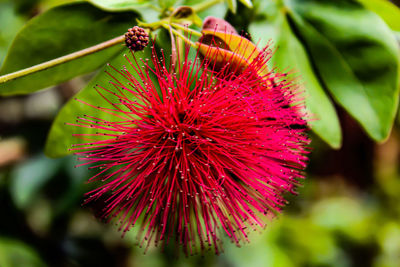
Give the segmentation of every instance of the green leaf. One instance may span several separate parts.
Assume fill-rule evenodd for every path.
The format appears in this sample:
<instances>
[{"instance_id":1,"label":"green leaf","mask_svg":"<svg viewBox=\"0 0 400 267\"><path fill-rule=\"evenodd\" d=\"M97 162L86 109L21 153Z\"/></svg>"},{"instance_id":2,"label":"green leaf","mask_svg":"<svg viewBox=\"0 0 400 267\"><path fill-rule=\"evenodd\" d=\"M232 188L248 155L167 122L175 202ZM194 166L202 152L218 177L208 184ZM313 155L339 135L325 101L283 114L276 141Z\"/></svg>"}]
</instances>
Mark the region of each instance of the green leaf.
<instances>
[{"instance_id":1,"label":"green leaf","mask_svg":"<svg viewBox=\"0 0 400 267\"><path fill-rule=\"evenodd\" d=\"M237 6L237 1L235 0L226 0L227 3L229 8L232 13L236 14Z\"/></svg>"},{"instance_id":2,"label":"green leaf","mask_svg":"<svg viewBox=\"0 0 400 267\"><path fill-rule=\"evenodd\" d=\"M0 266L6 267L23 266L29 266L33 267L46 266L44 262L40 258L38 254L29 246L17 240L10 239L6 238L0 238Z\"/></svg>"},{"instance_id":3,"label":"green leaf","mask_svg":"<svg viewBox=\"0 0 400 267\"><path fill-rule=\"evenodd\" d=\"M87 0L91 3L101 9L112 12L131 11L139 12L146 22L153 22L158 20L159 12L153 8L154 4L149 0Z\"/></svg>"},{"instance_id":4,"label":"green leaf","mask_svg":"<svg viewBox=\"0 0 400 267\"><path fill-rule=\"evenodd\" d=\"M103 9L105 9L111 11L122 11L135 10L142 7L149 6L150 2L151 1L139 0L111 0L113 1L107 0L89 0L87 1Z\"/></svg>"},{"instance_id":5,"label":"green leaf","mask_svg":"<svg viewBox=\"0 0 400 267\"><path fill-rule=\"evenodd\" d=\"M25 25L16 37L11 47L0 72L1 75L13 72L84 49L123 34L130 27L135 24L136 12L113 13L102 11L87 3L77 3L68 5L58 6L34 18ZM66 81L76 76L93 71L101 66L117 53L121 51L122 47L117 45L90 55L38 72L0 84L0 95L10 95L30 93L46 87Z\"/></svg>"},{"instance_id":6,"label":"green leaf","mask_svg":"<svg viewBox=\"0 0 400 267\"><path fill-rule=\"evenodd\" d=\"M344 107L362 126L371 137L378 141L384 140L390 132L398 105L398 84L399 66L398 49L396 41L391 31L387 26L377 15L358 4L343 0L333 2L320 0L298 1L293 0L289 6L289 15L296 30L308 49L320 75L327 88L338 103Z\"/></svg>"},{"instance_id":7,"label":"green leaf","mask_svg":"<svg viewBox=\"0 0 400 267\"><path fill-rule=\"evenodd\" d=\"M246 7L251 8L253 7L253 5L251 1L252 0L239 0L240 2L246 6Z\"/></svg>"},{"instance_id":8,"label":"green leaf","mask_svg":"<svg viewBox=\"0 0 400 267\"><path fill-rule=\"evenodd\" d=\"M89 106L78 101L74 98L65 104L57 116L52 125L45 147L45 153L50 157L61 157L73 153L73 151L69 151L69 148L74 144L86 142L81 139L72 136L72 134L92 134L96 132L96 129L67 125L64 123L74 123L77 117L88 115L110 121L114 121L116 119L113 115ZM86 87L79 92L76 96L77 99L96 106L104 107L108 107L111 105L93 88L98 84L109 89L113 89L113 86L108 86L110 81L112 78L104 71L110 71L114 74L110 66L105 66L97 76L90 81ZM110 63L115 69L120 69L125 65L129 64L123 55L124 53L128 53L127 48L123 53L115 57ZM140 63L140 58L150 58L151 54L151 49L149 46L142 52L136 52L135 56ZM107 97L112 97L112 94L107 94ZM135 71L131 74L135 76Z\"/></svg>"},{"instance_id":9,"label":"green leaf","mask_svg":"<svg viewBox=\"0 0 400 267\"><path fill-rule=\"evenodd\" d=\"M400 9L394 4L387 0L356 0L358 1L364 5L364 6L377 14L387 23L390 28L396 31L400 31Z\"/></svg>"},{"instance_id":10,"label":"green leaf","mask_svg":"<svg viewBox=\"0 0 400 267\"><path fill-rule=\"evenodd\" d=\"M7 25L7 27L2 27L0 30L0 67L10 45L12 40L15 36L16 32L23 26L24 20L15 13L13 4L9 2L4 3L0 3L0 25Z\"/></svg>"},{"instance_id":11,"label":"green leaf","mask_svg":"<svg viewBox=\"0 0 400 267\"><path fill-rule=\"evenodd\" d=\"M314 132L333 148L340 148L342 140L341 131L338 118L334 107L329 98L324 91L313 71L313 69L305 49L292 31L285 16L279 13L274 23L261 22L251 25L250 32L256 38L260 38L260 44L265 45L269 40L273 40L273 44L277 49L272 60L280 70L287 70L293 72L298 79L299 83L304 85L305 94L306 108L311 118L309 124Z\"/></svg>"},{"instance_id":12,"label":"green leaf","mask_svg":"<svg viewBox=\"0 0 400 267\"><path fill-rule=\"evenodd\" d=\"M59 168L61 164L61 160L55 160L47 158L43 155L41 156L37 156L27 161L20 164L15 168L11 174L11 179L10 192L14 202L18 208L22 209L28 207L39 191L56 173Z\"/></svg>"},{"instance_id":13,"label":"green leaf","mask_svg":"<svg viewBox=\"0 0 400 267\"><path fill-rule=\"evenodd\" d=\"M225 3L221 1L219 4L216 4L210 7L205 10L198 12L195 13L202 19L206 18L208 16L212 16L216 17L223 18L227 12L227 7ZM204 1L205 0L183 0L183 5L187 6L191 6L193 7L197 5L201 5Z\"/></svg>"},{"instance_id":14,"label":"green leaf","mask_svg":"<svg viewBox=\"0 0 400 267\"><path fill-rule=\"evenodd\" d=\"M162 8L160 9L166 10L170 10L168 9L174 8L172 7L176 4L177 0L158 0L158 6Z\"/></svg>"}]
</instances>

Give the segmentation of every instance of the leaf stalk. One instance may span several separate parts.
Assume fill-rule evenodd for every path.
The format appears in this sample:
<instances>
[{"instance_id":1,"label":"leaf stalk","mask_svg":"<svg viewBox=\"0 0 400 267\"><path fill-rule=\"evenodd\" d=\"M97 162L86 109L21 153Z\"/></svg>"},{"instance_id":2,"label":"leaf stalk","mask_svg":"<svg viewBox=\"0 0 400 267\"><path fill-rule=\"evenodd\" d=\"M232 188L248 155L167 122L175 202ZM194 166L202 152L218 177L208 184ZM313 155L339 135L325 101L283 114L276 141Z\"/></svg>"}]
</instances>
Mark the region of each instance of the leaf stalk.
<instances>
[{"instance_id":1,"label":"leaf stalk","mask_svg":"<svg viewBox=\"0 0 400 267\"><path fill-rule=\"evenodd\" d=\"M86 56L105 49L116 45L124 42L126 36L122 35L109 40L87 48L55 59L38 64L31 67L27 68L14 72L0 76L0 84L19 78L23 77L36 72L42 71L55 66Z\"/></svg>"}]
</instances>

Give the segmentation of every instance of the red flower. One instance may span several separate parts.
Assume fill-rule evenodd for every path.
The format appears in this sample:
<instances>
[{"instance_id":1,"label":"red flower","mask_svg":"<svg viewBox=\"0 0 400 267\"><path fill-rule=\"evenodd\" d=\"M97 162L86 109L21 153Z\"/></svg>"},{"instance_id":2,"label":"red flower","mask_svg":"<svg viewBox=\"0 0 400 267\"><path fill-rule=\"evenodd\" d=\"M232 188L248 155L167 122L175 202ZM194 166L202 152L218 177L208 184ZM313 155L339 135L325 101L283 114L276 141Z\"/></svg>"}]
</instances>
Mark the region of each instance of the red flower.
<instances>
[{"instance_id":1,"label":"red flower","mask_svg":"<svg viewBox=\"0 0 400 267\"><path fill-rule=\"evenodd\" d=\"M140 224L143 242L165 243L174 240L183 246L185 253L191 254L199 249L204 250L207 244L218 253L221 248L221 233L225 234L238 246L240 241L247 241L249 230L265 226L264 220L280 210L286 202L282 195L288 192L295 193L295 188L303 177L302 171L306 164L307 145L309 140L305 133L307 127L302 115L302 104L298 97L298 89L292 82L285 79L286 75L270 71L264 76L259 75L271 55L266 48L242 73L230 74L225 70L213 71L212 63L198 60L192 62L186 59L178 64L177 72L173 74L153 56L154 67L135 68L132 63L129 69L117 70L111 75L113 88L99 86L98 90L107 100L106 92L116 95L120 101L98 109L115 115L115 122L87 116L78 119L78 126L93 127L100 131L99 136L105 136L107 140L75 145L80 160L100 170L90 181L101 183L96 189L88 193L88 202L106 198L103 217L110 218L116 217L122 231L126 231L135 225ZM156 82L150 78L154 73L157 77Z\"/></svg>"}]
</instances>

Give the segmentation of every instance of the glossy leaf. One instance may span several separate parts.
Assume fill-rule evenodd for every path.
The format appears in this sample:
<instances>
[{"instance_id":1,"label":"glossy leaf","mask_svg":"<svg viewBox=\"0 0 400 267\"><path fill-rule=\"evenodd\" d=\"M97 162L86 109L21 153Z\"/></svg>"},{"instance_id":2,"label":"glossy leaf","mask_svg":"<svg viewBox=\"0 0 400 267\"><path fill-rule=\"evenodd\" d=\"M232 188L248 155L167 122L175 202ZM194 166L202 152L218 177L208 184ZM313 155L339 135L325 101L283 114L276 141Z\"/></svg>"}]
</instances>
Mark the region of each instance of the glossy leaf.
<instances>
[{"instance_id":1,"label":"glossy leaf","mask_svg":"<svg viewBox=\"0 0 400 267\"><path fill-rule=\"evenodd\" d=\"M58 6L34 18L25 25L16 37L11 47L0 71L2 75L23 69L92 46L120 35L135 23L136 12L113 13L102 11L87 3L77 3L68 5ZM66 81L76 76L95 70L101 66L122 49L122 45L118 45L99 52L23 77L0 84L0 95L26 94L56 84Z\"/></svg>"},{"instance_id":2,"label":"glossy leaf","mask_svg":"<svg viewBox=\"0 0 400 267\"><path fill-rule=\"evenodd\" d=\"M139 8L148 6L150 5L150 1L140 0L111 0L113 1L107 0L89 0L87 1L103 9L111 11L122 11L135 10Z\"/></svg>"},{"instance_id":3,"label":"glossy leaf","mask_svg":"<svg viewBox=\"0 0 400 267\"><path fill-rule=\"evenodd\" d=\"M103 119L104 120L114 121L116 117L110 114L80 102L83 101L94 106L109 107L109 103L93 88L98 84L109 89L114 88L108 84L112 78L104 71L109 71L113 72L110 66L105 66L99 73L99 74L88 83L86 87L79 92L74 99L72 99L63 106L53 123L46 142L45 151L46 155L50 157L61 157L72 153L74 152L69 150L73 144L86 142L71 135L76 134L94 134L97 130L90 128L86 128L68 125L64 123L74 123L77 117L81 117L87 115ZM109 64L118 70L129 63L123 55L124 53L128 54L130 52L126 49L123 53L114 58ZM139 58L150 58L150 48L148 47L142 52L136 52L135 56L138 60L140 62ZM107 94L107 99L118 101L113 99L111 94ZM75 98L80 100L80 101L75 100Z\"/></svg>"},{"instance_id":4,"label":"glossy leaf","mask_svg":"<svg viewBox=\"0 0 400 267\"><path fill-rule=\"evenodd\" d=\"M197 13L202 20L208 16L224 17L227 12L228 9L226 4L222 1L218 4L216 4L210 7L206 10L204 10ZM183 5L187 6L191 6L193 7L197 5L201 4L205 1L203 0L184 0L182 4Z\"/></svg>"},{"instance_id":5,"label":"glossy leaf","mask_svg":"<svg viewBox=\"0 0 400 267\"><path fill-rule=\"evenodd\" d=\"M152 6L152 1L148 0L92 0L87 1L91 3L97 7L103 10L114 12L129 11L133 11L138 12L145 21L149 22L153 22L158 20L158 12Z\"/></svg>"},{"instance_id":6,"label":"glossy leaf","mask_svg":"<svg viewBox=\"0 0 400 267\"><path fill-rule=\"evenodd\" d=\"M296 30L308 49L323 81L335 100L345 108L363 127L372 138L378 141L384 140L388 135L392 126L398 102L398 84L399 64L397 44L389 28L377 15L356 3L342 0L333 2L318 0L308 1L291 1L288 7L289 15Z\"/></svg>"},{"instance_id":7,"label":"glossy leaf","mask_svg":"<svg viewBox=\"0 0 400 267\"><path fill-rule=\"evenodd\" d=\"M269 40L273 39L273 45L277 48L272 60L279 70L283 70L293 72L299 83L303 85L305 93L306 108L311 118L310 123L312 130L333 148L340 148L342 139L339 121L335 109L329 98L324 91L314 72L306 51L291 29L286 18L283 14L279 14L273 23L262 22L254 24L250 29L252 35L261 37L259 43L265 45Z\"/></svg>"},{"instance_id":8,"label":"glossy leaf","mask_svg":"<svg viewBox=\"0 0 400 267\"><path fill-rule=\"evenodd\" d=\"M356 0L358 1L364 5L364 6L377 14L387 23L390 28L396 31L400 31L400 10L396 5L391 2L387 0Z\"/></svg>"},{"instance_id":9,"label":"glossy leaf","mask_svg":"<svg viewBox=\"0 0 400 267\"><path fill-rule=\"evenodd\" d=\"M1 3L0 1L0 25L7 25L7 27L2 27L0 35L0 67L12 40L15 36L16 32L23 26L24 21L21 17L17 16L16 12L14 10L14 6L11 2Z\"/></svg>"}]
</instances>

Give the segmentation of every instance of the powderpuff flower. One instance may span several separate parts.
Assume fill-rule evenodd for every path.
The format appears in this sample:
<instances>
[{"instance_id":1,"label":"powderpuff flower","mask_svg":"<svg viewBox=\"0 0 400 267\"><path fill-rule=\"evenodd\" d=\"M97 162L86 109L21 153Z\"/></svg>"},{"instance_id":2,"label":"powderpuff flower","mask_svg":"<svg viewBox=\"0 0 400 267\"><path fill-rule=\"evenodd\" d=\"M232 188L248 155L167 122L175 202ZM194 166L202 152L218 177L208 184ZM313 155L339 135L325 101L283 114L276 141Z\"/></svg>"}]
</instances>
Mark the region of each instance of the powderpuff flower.
<instances>
[{"instance_id":1,"label":"powderpuff flower","mask_svg":"<svg viewBox=\"0 0 400 267\"><path fill-rule=\"evenodd\" d=\"M110 85L98 85L96 89L110 104L106 107L93 107L116 118L110 121L86 115L78 118L76 126L97 128L98 140L75 145L73 149L84 166L89 164L99 172L89 179L98 186L89 193L86 202L99 201L103 203L102 217L116 221L122 231L126 232L133 227L140 227L140 242L146 245L173 242L180 245L187 255L210 248L217 253L221 252L222 236L226 236L237 245L248 240L249 231L264 227L267 219L275 216L286 203L283 195L288 192L294 193L304 176L303 172L307 161L307 147L309 140L306 134L307 123L303 116L303 105L298 87L283 74L273 71L265 71L272 52L267 47L245 68L238 71L214 68L213 60L189 60L187 56L176 64L176 72L170 72L163 60L158 58L153 48L152 60L138 65L135 57L126 56L127 65L122 71L115 68L110 73ZM113 96L118 101L110 101L107 95Z\"/></svg>"}]
</instances>

